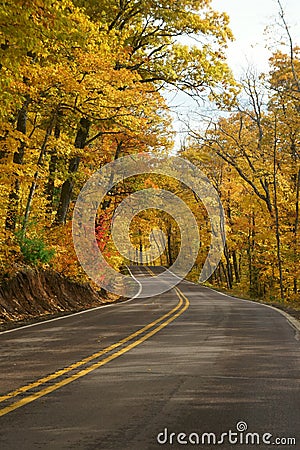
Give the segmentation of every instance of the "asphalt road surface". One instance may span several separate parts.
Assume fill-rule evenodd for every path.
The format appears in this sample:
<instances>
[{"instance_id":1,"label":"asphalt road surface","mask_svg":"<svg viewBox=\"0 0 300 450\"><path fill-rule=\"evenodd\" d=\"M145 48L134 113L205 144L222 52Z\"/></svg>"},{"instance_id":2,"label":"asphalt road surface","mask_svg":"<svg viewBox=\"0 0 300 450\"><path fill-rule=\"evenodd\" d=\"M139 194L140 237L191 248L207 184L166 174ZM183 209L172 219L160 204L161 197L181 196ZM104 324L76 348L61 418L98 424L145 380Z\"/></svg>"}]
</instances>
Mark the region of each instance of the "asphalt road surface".
<instances>
[{"instance_id":1,"label":"asphalt road surface","mask_svg":"<svg viewBox=\"0 0 300 450\"><path fill-rule=\"evenodd\" d=\"M0 334L1 355L0 368L0 449L26 450L39 449L103 449L126 450L198 448L219 449L300 449L299 335L283 315L269 307L226 296L209 289L182 281L177 288L156 297L138 299L6 332ZM150 276L146 268L136 267L133 272L137 278Z\"/></svg>"}]
</instances>

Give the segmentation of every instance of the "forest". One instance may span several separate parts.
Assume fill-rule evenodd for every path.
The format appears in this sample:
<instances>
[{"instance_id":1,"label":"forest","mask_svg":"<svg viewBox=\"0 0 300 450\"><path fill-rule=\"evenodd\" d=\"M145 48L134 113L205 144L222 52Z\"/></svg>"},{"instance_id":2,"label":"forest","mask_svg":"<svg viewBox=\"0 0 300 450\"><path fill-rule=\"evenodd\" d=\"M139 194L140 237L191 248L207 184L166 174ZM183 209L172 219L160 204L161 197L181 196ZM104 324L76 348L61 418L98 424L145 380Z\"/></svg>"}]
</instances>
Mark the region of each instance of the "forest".
<instances>
[{"instance_id":1,"label":"forest","mask_svg":"<svg viewBox=\"0 0 300 450\"><path fill-rule=\"evenodd\" d=\"M219 194L226 216L226 243L223 257L217 269L208 281L210 285L250 298L273 302L283 302L300 309L299 286L300 114L300 47L294 42L281 4L278 0L278 17L285 35L285 43L278 42L269 63L269 72L260 74L247 67L242 80L236 80L226 60L226 47L233 39L228 14L213 10L210 0L40 0L7 0L0 5L0 98L0 163L1 179L0 198L1 280L11 278L20 270L29 267L50 269L72 280L85 283L88 279L76 256L72 236L72 213L80 190L92 174L108 163L122 157L146 152L161 157L176 154L190 161L205 173ZM129 179L109 192L98 211L94 229L100 250L111 265L120 271L128 262L117 250L112 239L110 225L116 207L127 196L141 189L158 187L174 192L187 204L197 220L201 241L198 256L188 278L196 282L206 257L210 241L210 225L204 205L185 185L171 178L148 174ZM141 260L142 264L171 266L180 250L180 233L177 225L168 214L153 208L139 213L131 223L131 240L141 252L147 248L149 234L153 228L161 228L167 237L166 249L155 261ZM181 149L174 148L175 134L166 92L178 92L211 106L211 114L199 112L197 127L192 121Z\"/></svg>"}]
</instances>

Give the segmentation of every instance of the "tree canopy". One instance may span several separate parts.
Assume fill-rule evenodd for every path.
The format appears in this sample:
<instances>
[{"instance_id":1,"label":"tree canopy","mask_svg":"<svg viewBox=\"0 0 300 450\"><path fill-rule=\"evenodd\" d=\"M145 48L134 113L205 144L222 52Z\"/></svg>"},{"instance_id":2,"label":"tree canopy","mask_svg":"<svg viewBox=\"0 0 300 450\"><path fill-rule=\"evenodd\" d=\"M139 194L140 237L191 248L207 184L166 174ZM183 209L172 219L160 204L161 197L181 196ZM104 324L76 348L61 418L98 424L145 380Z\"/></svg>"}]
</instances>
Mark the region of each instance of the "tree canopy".
<instances>
[{"instance_id":1,"label":"tree canopy","mask_svg":"<svg viewBox=\"0 0 300 450\"><path fill-rule=\"evenodd\" d=\"M271 58L269 72L256 77L249 71L239 85L234 79L225 57L226 45L233 39L228 16L213 9L210 0L111 0L7 0L0 5L0 167L1 175L0 202L1 274L13 273L22 265L43 265L79 280L86 279L72 246L71 221L74 204L83 185L92 174L106 164L123 156L147 152L158 155L170 155L174 145L171 115L164 95L167 90L182 91L196 100L213 101L221 109L216 117L212 113L206 125L201 117L201 129L193 129L180 154L200 167L214 184L223 203L227 219L227 239L223 260L209 282L255 297L296 301L299 294L299 209L300 187L299 149L300 135L299 106L300 84L300 50L293 42L281 7L280 13L288 39L288 51L276 50ZM117 205L128 195L146 187L163 187L179 195L194 213L199 225L201 246L190 277L196 279L207 255L211 231L207 214L200 200L182 184L174 180L153 175L136 177L114 187L105 198L97 214L95 229L98 246L116 270L126 262L115 247L111 237L110 224ZM180 235L177 225L169 215L153 208L135 216L131 226L131 239L139 254L149 247L148 236L151 228L161 228L167 237L166 248L156 263L170 266L180 250Z\"/></svg>"}]
</instances>

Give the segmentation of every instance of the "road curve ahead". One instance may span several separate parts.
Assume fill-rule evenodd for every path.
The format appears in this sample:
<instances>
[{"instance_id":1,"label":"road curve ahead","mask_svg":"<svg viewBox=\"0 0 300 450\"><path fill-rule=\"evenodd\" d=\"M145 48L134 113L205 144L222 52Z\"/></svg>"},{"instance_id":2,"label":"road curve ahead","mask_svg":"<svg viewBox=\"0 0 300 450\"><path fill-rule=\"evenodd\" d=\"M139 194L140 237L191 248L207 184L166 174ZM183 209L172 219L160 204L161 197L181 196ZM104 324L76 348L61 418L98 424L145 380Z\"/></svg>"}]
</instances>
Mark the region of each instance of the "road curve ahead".
<instances>
[{"instance_id":1,"label":"road curve ahead","mask_svg":"<svg viewBox=\"0 0 300 450\"><path fill-rule=\"evenodd\" d=\"M0 364L0 450L69 449L96 449L131 450L196 448L217 449L300 449L300 398L299 394L300 376L299 335L283 315L269 307L230 297L184 281L178 287L156 297L142 298L6 332L0 334L1 355ZM154 282L146 268L136 267L133 272L138 279L149 275L149 283ZM160 268L150 268L158 272Z\"/></svg>"}]
</instances>

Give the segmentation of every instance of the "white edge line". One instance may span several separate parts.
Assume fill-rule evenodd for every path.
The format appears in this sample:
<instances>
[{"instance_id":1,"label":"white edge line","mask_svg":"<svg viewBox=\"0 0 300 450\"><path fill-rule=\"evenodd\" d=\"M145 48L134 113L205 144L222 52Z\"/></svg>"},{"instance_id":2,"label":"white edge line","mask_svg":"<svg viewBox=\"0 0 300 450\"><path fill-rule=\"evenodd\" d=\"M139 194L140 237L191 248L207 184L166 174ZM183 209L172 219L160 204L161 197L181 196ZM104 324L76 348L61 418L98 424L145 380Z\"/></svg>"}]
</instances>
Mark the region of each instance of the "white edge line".
<instances>
[{"instance_id":1,"label":"white edge line","mask_svg":"<svg viewBox=\"0 0 300 450\"><path fill-rule=\"evenodd\" d=\"M133 296L130 300L132 300L138 297L142 291L142 285L140 281L135 277L130 269L127 265L125 265L131 276L139 285L139 289L138 293Z\"/></svg>"},{"instance_id":2,"label":"white edge line","mask_svg":"<svg viewBox=\"0 0 300 450\"><path fill-rule=\"evenodd\" d=\"M175 277L179 280L181 280L178 282L182 281L185 281L185 278L184 277L182 278L179 277L167 268L165 268L166 270L167 271L171 273L171 275Z\"/></svg>"},{"instance_id":3,"label":"white edge line","mask_svg":"<svg viewBox=\"0 0 300 450\"><path fill-rule=\"evenodd\" d=\"M251 300L239 298L240 297L234 297L222 292L216 290L206 286L201 286L219 294L228 297L232 299L250 303L273 309L275 311L276 311L285 317L293 328L295 328L299 333L300 331L300 321L284 311L271 305L269 305Z\"/></svg>"},{"instance_id":4,"label":"white edge line","mask_svg":"<svg viewBox=\"0 0 300 450\"><path fill-rule=\"evenodd\" d=\"M142 286L140 282L135 278L130 269L126 266L132 277L139 285L139 290L137 294L131 298L127 300L120 302L114 302L85 310L80 311L75 313L68 314L58 317L52 319L44 320L27 325L18 327L3 331L0 332L0 335L8 333L10 333L29 328L39 325L65 319L79 315L87 313L104 308L110 307L118 305L127 303L133 300L140 295L140 294L142 290Z\"/></svg>"}]
</instances>

